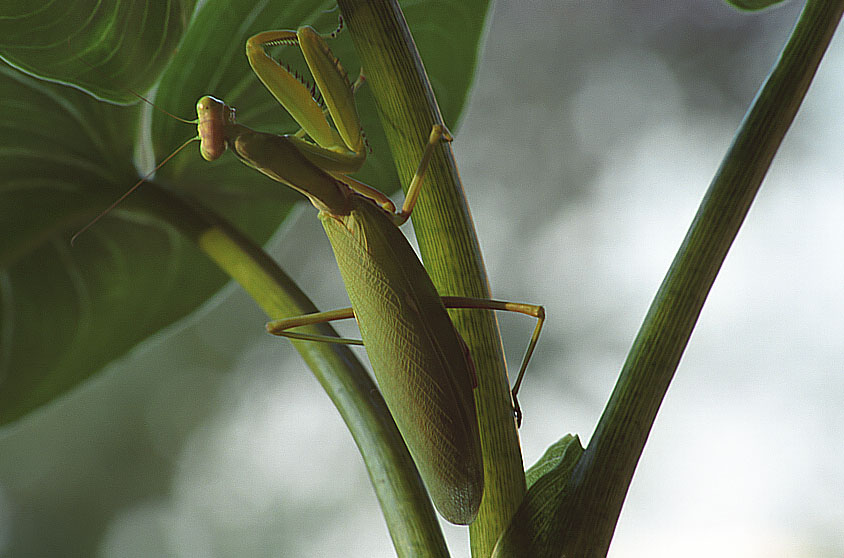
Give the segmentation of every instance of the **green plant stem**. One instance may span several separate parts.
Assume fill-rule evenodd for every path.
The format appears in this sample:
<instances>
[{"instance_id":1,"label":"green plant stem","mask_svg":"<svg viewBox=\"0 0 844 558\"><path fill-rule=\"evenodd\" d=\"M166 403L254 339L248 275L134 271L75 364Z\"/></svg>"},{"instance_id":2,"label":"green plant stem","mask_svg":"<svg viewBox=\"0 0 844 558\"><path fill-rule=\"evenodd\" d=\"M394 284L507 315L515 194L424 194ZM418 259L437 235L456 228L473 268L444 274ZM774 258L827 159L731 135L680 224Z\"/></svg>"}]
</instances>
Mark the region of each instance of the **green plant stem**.
<instances>
[{"instance_id":1,"label":"green plant stem","mask_svg":"<svg viewBox=\"0 0 844 558\"><path fill-rule=\"evenodd\" d=\"M401 436L377 388L363 366L347 346L330 343L292 341L339 411L351 432L365 461L371 480L384 512L390 533L399 556L442 558L449 555L432 506ZM271 319L316 312L317 308L265 252L222 219L153 184L148 184L143 193L148 211L165 220L189 238L248 292ZM326 324L301 329L307 333L337 336L333 328Z\"/></svg>"},{"instance_id":2,"label":"green plant stem","mask_svg":"<svg viewBox=\"0 0 844 558\"><path fill-rule=\"evenodd\" d=\"M634 471L657 413L713 282L744 219L774 156L802 101L844 10L844 0L809 0L783 52L741 125L655 298L621 372L619 380L586 451L572 475L569 487L570 498L559 528L565 542L549 556L605 556Z\"/></svg>"},{"instance_id":3,"label":"green plant stem","mask_svg":"<svg viewBox=\"0 0 844 558\"><path fill-rule=\"evenodd\" d=\"M368 83L372 90L402 183L406 189L415 170L433 124L442 119L423 65L398 4L390 0L340 0L338 4L351 32ZM485 491L478 518L470 527L473 556L489 556L497 538L507 524L524 495L525 485L521 453L513 417L509 385L497 321L493 313L473 310L451 312L453 321L469 347L478 372L479 385L475 393L484 459ZM489 287L475 232L450 147L445 144L434 157L412 219L426 268L440 294L489 298Z\"/></svg>"}]
</instances>

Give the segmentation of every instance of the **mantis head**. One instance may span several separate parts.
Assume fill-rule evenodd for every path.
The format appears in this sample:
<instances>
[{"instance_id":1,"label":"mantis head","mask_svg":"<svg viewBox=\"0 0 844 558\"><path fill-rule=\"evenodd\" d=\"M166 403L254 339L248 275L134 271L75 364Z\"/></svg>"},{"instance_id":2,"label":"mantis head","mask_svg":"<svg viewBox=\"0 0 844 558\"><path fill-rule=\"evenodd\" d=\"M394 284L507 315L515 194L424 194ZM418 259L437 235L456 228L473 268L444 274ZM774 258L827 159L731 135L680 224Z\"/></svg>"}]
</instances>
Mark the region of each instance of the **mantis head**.
<instances>
[{"instance_id":1,"label":"mantis head","mask_svg":"<svg viewBox=\"0 0 844 558\"><path fill-rule=\"evenodd\" d=\"M208 161L213 161L220 157L226 150L226 127L236 124L235 109L229 106L223 101L211 96L203 96L197 103L196 108L198 118L197 122L198 136L200 140L200 152L203 158Z\"/></svg>"}]
</instances>

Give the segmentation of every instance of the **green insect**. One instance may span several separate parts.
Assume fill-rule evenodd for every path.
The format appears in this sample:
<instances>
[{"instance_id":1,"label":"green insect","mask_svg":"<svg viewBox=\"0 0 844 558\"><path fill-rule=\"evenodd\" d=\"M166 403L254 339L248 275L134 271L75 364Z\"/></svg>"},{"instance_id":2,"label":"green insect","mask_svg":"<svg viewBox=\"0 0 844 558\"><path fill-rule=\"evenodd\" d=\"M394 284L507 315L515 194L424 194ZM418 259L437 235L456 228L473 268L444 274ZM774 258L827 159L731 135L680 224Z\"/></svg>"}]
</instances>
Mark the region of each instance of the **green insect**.
<instances>
[{"instance_id":1,"label":"green insect","mask_svg":"<svg viewBox=\"0 0 844 558\"><path fill-rule=\"evenodd\" d=\"M249 38L245 53L256 75L302 128L296 135L280 135L258 132L236 123L234 109L209 95L197 102L200 153L211 162L230 149L243 163L304 194L314 205L330 241L353 307L268 322L268 332L290 338L364 345L382 393L438 511L453 524L471 524L481 503L484 481L481 447L473 391L477 384L471 354L447 314L446 308L476 308L515 311L538 318L513 391L515 415L520 418L516 393L544 322L544 310L541 306L459 297L441 297L398 226L407 221L417 200L430 159L440 142L453 139L442 124L434 125L400 211L385 194L348 176L364 165L366 149L354 100L354 86L322 37L309 26L297 30L267 31ZM316 101L312 89L266 53L266 47L298 44L325 104ZM356 317L363 340L316 336L289 331L296 327Z\"/></svg>"}]
</instances>

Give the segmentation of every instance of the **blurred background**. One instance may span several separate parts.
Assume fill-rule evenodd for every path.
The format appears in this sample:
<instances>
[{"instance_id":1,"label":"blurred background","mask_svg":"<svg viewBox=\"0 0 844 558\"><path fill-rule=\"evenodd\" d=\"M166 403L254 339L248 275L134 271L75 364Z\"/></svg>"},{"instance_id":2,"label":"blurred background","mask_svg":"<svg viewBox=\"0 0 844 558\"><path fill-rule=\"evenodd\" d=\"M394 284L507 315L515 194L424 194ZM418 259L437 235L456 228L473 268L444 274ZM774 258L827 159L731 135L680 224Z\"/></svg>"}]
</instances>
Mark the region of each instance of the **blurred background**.
<instances>
[{"instance_id":1,"label":"blurred background","mask_svg":"<svg viewBox=\"0 0 844 558\"><path fill-rule=\"evenodd\" d=\"M520 398L526 415L521 431L526 467L566 432L575 432L587 443L645 312L746 109L782 47L803 3L795 1L753 16L736 12L719 0L654 1L499 0L492 14L474 91L453 145L497 298L545 304L549 319ZM230 286L191 319L140 348L81 389L0 435L0 557L235 557L318 556L385 557L395 555L358 452L335 410L288 343L263 334L264 315L238 288ZM611 547L610 556L841 557L844 553L844 257L844 33L840 30L718 278L660 413L633 482ZM323 309L348 305L330 249L312 208L303 206L297 219L279 233L269 249ZM501 316L511 368L517 366L534 324L527 317ZM468 556L466 529L444 525L456 557Z\"/></svg>"}]
</instances>

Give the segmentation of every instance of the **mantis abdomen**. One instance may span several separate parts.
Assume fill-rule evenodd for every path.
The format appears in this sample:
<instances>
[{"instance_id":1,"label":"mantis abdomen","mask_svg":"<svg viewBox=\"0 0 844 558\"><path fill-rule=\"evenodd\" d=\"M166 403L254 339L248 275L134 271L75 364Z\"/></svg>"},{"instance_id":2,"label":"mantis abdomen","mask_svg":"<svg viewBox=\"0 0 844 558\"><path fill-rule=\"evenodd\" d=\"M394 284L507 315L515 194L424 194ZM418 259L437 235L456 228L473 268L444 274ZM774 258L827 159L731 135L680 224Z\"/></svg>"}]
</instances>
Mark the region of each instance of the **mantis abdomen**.
<instances>
[{"instance_id":1,"label":"mantis abdomen","mask_svg":"<svg viewBox=\"0 0 844 558\"><path fill-rule=\"evenodd\" d=\"M320 218L332 245L378 384L437 507L451 522L466 524L473 520L483 494L483 468L473 392L476 382L471 358L463 341L455 329L432 282L404 236L392 223L387 213L371 201L358 195L351 195L351 212L343 216L320 211Z\"/></svg>"}]
</instances>

